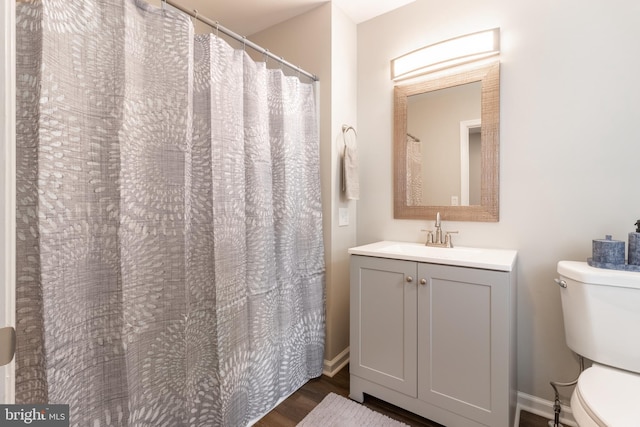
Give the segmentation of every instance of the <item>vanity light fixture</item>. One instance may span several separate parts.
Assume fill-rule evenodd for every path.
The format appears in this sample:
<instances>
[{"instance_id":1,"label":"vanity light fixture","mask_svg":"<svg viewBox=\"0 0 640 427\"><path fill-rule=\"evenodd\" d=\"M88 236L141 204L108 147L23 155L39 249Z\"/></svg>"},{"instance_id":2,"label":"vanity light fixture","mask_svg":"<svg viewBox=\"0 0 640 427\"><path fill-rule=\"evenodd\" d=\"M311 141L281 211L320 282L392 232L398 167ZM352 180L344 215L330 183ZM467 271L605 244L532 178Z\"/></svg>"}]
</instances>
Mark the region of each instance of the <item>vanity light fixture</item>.
<instances>
[{"instance_id":1,"label":"vanity light fixture","mask_svg":"<svg viewBox=\"0 0 640 427\"><path fill-rule=\"evenodd\" d=\"M492 29L457 37L421 48L391 60L391 79L400 80L440 70L457 65L499 54L500 50L500 28Z\"/></svg>"}]
</instances>

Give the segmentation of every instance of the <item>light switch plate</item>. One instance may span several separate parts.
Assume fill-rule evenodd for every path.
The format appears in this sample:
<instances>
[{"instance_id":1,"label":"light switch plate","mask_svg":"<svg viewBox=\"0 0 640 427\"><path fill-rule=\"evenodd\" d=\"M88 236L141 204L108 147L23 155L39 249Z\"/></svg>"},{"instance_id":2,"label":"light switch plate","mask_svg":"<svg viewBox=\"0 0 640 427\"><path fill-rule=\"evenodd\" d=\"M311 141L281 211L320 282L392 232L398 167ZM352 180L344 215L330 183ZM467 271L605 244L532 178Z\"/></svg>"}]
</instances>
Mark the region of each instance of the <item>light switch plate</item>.
<instances>
[{"instance_id":1,"label":"light switch plate","mask_svg":"<svg viewBox=\"0 0 640 427\"><path fill-rule=\"evenodd\" d=\"M347 208L339 208L339 226L348 226L349 224L349 209Z\"/></svg>"}]
</instances>

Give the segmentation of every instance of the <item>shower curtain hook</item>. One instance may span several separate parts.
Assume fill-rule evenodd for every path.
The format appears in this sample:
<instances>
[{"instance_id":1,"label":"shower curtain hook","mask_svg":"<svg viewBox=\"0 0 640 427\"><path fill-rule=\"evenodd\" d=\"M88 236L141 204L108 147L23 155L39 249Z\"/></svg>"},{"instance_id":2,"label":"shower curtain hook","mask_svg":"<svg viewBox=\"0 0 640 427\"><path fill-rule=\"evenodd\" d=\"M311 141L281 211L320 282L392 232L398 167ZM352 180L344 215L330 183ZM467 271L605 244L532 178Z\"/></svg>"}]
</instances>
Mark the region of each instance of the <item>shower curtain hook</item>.
<instances>
[{"instance_id":1,"label":"shower curtain hook","mask_svg":"<svg viewBox=\"0 0 640 427\"><path fill-rule=\"evenodd\" d=\"M243 47L243 51L246 51L246 36L243 36L242 39Z\"/></svg>"},{"instance_id":2,"label":"shower curtain hook","mask_svg":"<svg viewBox=\"0 0 640 427\"><path fill-rule=\"evenodd\" d=\"M166 0L162 0L161 4L163 12L165 10Z\"/></svg>"},{"instance_id":3,"label":"shower curtain hook","mask_svg":"<svg viewBox=\"0 0 640 427\"><path fill-rule=\"evenodd\" d=\"M193 9L194 14L194 18L193 25L195 26L198 19L198 17L199 13L197 9Z\"/></svg>"},{"instance_id":4,"label":"shower curtain hook","mask_svg":"<svg viewBox=\"0 0 640 427\"><path fill-rule=\"evenodd\" d=\"M265 66L269 65L268 64L269 55L269 51L268 49L264 49L263 53L264 57Z\"/></svg>"},{"instance_id":5,"label":"shower curtain hook","mask_svg":"<svg viewBox=\"0 0 640 427\"><path fill-rule=\"evenodd\" d=\"M219 22L217 21L215 21L215 27L216 32L215 34L217 39L219 35L219 33L218 35L219 31Z\"/></svg>"}]
</instances>

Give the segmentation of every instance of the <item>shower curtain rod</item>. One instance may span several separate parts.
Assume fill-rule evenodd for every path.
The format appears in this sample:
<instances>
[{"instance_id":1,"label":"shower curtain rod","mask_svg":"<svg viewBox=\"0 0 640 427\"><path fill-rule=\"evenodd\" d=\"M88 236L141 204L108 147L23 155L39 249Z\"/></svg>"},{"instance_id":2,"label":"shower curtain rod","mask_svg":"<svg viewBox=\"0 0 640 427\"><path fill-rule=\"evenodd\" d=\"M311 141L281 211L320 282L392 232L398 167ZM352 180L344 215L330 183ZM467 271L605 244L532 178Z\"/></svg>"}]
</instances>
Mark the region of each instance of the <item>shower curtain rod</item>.
<instances>
[{"instance_id":1,"label":"shower curtain rod","mask_svg":"<svg viewBox=\"0 0 640 427\"><path fill-rule=\"evenodd\" d=\"M219 23L199 14L195 9L191 10L177 3L173 0L162 0L162 3L166 3L217 30L236 40L268 57L273 59L307 77L314 81L318 81L317 76L304 70L297 66L292 64L281 57L276 56L268 50L250 41L245 37L238 34L230 30L219 24Z\"/></svg>"}]
</instances>

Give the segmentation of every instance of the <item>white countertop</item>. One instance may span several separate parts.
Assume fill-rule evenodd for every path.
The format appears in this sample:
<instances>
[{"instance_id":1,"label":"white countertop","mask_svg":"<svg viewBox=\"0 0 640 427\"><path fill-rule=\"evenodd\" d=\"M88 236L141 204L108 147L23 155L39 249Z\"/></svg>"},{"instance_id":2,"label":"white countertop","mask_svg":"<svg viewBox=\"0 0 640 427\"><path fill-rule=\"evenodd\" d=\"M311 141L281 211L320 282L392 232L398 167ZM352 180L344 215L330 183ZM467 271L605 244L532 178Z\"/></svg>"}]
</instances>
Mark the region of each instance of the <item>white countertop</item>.
<instances>
[{"instance_id":1,"label":"white countertop","mask_svg":"<svg viewBox=\"0 0 640 427\"><path fill-rule=\"evenodd\" d=\"M501 271L513 271L518 251L505 249L492 249L465 247L442 248L436 247L428 247L421 243L386 241L381 241L371 244L350 248L347 252L352 255L358 255L432 263L485 269Z\"/></svg>"}]
</instances>

